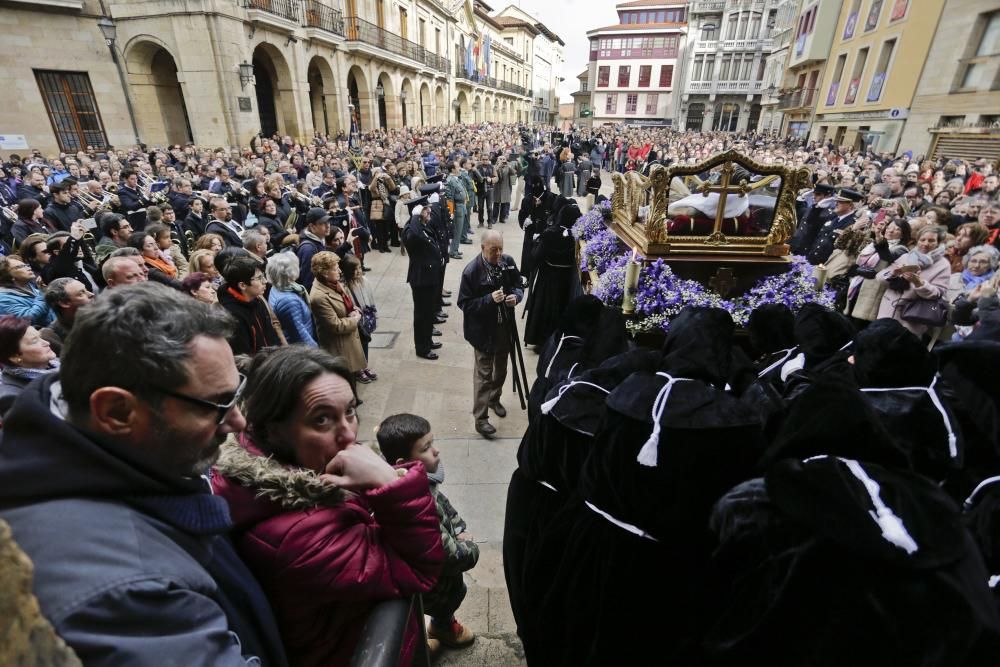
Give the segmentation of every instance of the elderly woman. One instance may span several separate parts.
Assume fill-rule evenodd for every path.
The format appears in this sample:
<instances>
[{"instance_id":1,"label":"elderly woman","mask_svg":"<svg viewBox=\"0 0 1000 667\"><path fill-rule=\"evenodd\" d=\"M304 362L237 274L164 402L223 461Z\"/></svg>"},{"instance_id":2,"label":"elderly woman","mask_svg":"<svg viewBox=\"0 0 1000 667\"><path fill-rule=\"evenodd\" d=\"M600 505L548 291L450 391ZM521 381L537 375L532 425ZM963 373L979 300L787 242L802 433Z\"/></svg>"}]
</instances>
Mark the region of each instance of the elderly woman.
<instances>
[{"instance_id":1,"label":"elderly woman","mask_svg":"<svg viewBox=\"0 0 1000 667\"><path fill-rule=\"evenodd\" d=\"M946 256L949 260L953 274L961 273L966 267L965 259L970 248L985 244L989 236L989 231L983 223L972 222L960 225L957 229L954 240L946 250Z\"/></svg>"},{"instance_id":2,"label":"elderly woman","mask_svg":"<svg viewBox=\"0 0 1000 667\"><path fill-rule=\"evenodd\" d=\"M317 345L307 293L302 285L296 282L299 275L299 259L294 253L285 252L274 255L267 263L266 274L271 287L268 297L269 304L280 322L288 343L303 343L313 346Z\"/></svg>"},{"instance_id":3,"label":"elderly woman","mask_svg":"<svg viewBox=\"0 0 1000 667\"><path fill-rule=\"evenodd\" d=\"M978 245L968 250L964 257L964 269L960 272L951 274L948 299L953 304L952 321L956 327L955 340L962 340L970 333L976 320L975 309L979 304L984 288L995 286L998 265L1000 265L1000 251L990 245Z\"/></svg>"},{"instance_id":4,"label":"elderly woman","mask_svg":"<svg viewBox=\"0 0 1000 667\"><path fill-rule=\"evenodd\" d=\"M248 423L246 431L224 443L212 482L215 492L228 501L234 522L237 549L259 580L274 609L290 664L305 667L349 664L370 611L378 601L425 593L433 588L444 557L436 511L423 465L417 461L393 467L372 450L356 442L359 424L353 373L324 350L298 345L258 354L250 369L242 407ZM409 617L398 664L411 664L423 618Z\"/></svg>"},{"instance_id":5,"label":"elderly woman","mask_svg":"<svg viewBox=\"0 0 1000 667\"><path fill-rule=\"evenodd\" d=\"M915 249L900 257L888 268L878 274L878 280L887 284L879 309L878 318L894 318L917 336L921 336L932 327L926 317L907 312L907 307L919 309L920 301L931 302L927 306L943 299L947 294L950 275L950 263L944 255L945 249L944 241L947 233L943 227L932 226L924 228L918 237Z\"/></svg>"},{"instance_id":6,"label":"elderly woman","mask_svg":"<svg viewBox=\"0 0 1000 667\"><path fill-rule=\"evenodd\" d=\"M261 297L266 289L266 281L258 261L248 256L236 256L227 263L223 271L225 282L223 287L219 288L219 303L237 320L237 325L229 341L234 355L245 354L252 355L267 347L281 345L281 340L271 321L271 315L266 302Z\"/></svg>"},{"instance_id":7,"label":"elderly woman","mask_svg":"<svg viewBox=\"0 0 1000 667\"><path fill-rule=\"evenodd\" d=\"M28 383L34 379L55 371L58 367L56 356L48 342L43 339L28 319L3 314L0 318L0 364L3 368L0 372L0 416L5 415L17 397Z\"/></svg>"},{"instance_id":8,"label":"elderly woman","mask_svg":"<svg viewBox=\"0 0 1000 667\"><path fill-rule=\"evenodd\" d=\"M187 275L181 283L182 291L189 294L196 299L210 305L218 304L217 287L213 284L212 279L207 273L199 272L194 272Z\"/></svg>"},{"instance_id":9,"label":"elderly woman","mask_svg":"<svg viewBox=\"0 0 1000 667\"><path fill-rule=\"evenodd\" d=\"M309 301L315 324L319 346L336 356L342 357L358 382L367 383L371 381L364 371L367 365L361 342L358 324L361 319L361 312L341 283L340 259L337 254L329 251L322 251L313 256L311 266L315 278L309 297Z\"/></svg>"}]
</instances>

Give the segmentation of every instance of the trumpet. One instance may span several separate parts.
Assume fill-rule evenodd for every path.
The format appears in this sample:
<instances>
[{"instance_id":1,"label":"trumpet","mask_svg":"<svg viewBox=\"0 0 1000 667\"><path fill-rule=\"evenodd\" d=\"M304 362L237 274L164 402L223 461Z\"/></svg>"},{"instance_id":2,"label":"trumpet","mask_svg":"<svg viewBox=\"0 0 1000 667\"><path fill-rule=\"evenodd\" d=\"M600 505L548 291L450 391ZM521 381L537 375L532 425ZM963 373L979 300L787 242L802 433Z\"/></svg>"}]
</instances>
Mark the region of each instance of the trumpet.
<instances>
[{"instance_id":1,"label":"trumpet","mask_svg":"<svg viewBox=\"0 0 1000 667\"><path fill-rule=\"evenodd\" d=\"M140 190L145 198L151 201L155 204L165 203L167 200L167 194L162 190L155 193L150 190L156 181L140 170L137 175L139 183Z\"/></svg>"},{"instance_id":2,"label":"trumpet","mask_svg":"<svg viewBox=\"0 0 1000 667\"><path fill-rule=\"evenodd\" d=\"M197 242L193 231L189 229L184 231L184 235L187 245L188 250L188 254L194 252L196 243Z\"/></svg>"},{"instance_id":3,"label":"trumpet","mask_svg":"<svg viewBox=\"0 0 1000 667\"><path fill-rule=\"evenodd\" d=\"M323 203L322 199L311 195L307 195L298 191L294 188L290 186L283 186L283 192L303 203L313 207L322 207Z\"/></svg>"}]
</instances>

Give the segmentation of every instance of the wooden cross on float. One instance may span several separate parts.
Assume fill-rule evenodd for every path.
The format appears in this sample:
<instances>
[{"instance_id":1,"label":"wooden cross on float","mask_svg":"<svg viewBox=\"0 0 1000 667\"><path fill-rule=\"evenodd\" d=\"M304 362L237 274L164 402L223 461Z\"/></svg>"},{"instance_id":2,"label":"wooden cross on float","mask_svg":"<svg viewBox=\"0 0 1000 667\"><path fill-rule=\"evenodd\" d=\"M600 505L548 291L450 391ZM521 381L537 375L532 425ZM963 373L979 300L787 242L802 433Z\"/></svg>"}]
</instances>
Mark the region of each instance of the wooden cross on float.
<instances>
[{"instance_id":1,"label":"wooden cross on float","mask_svg":"<svg viewBox=\"0 0 1000 667\"><path fill-rule=\"evenodd\" d=\"M745 179L731 188L730 185L734 170L734 164L726 161L721 170L721 177L719 185L712 185L706 182L697 189L706 197L711 193L719 193L719 199L713 231L704 242L709 245L725 245L730 243L721 230L725 215L725 208L727 199L730 193L745 197L752 189Z\"/></svg>"}]
</instances>

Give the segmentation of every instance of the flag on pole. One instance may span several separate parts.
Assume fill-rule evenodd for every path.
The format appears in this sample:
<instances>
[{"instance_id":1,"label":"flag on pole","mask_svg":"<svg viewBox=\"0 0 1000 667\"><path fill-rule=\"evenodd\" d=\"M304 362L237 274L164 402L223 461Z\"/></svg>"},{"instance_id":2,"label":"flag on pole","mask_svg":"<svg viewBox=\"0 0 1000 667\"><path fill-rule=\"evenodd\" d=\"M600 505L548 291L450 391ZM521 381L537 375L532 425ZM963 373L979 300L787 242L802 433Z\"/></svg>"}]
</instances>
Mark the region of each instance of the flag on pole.
<instances>
[{"instance_id":1,"label":"flag on pole","mask_svg":"<svg viewBox=\"0 0 1000 667\"><path fill-rule=\"evenodd\" d=\"M475 68L473 57L473 45L471 37L468 43L465 56L465 69L467 77L471 78L474 72Z\"/></svg>"},{"instance_id":2,"label":"flag on pole","mask_svg":"<svg viewBox=\"0 0 1000 667\"><path fill-rule=\"evenodd\" d=\"M485 36L483 57L484 65L484 74L487 79L490 75L490 66L491 38L489 34Z\"/></svg>"}]
</instances>

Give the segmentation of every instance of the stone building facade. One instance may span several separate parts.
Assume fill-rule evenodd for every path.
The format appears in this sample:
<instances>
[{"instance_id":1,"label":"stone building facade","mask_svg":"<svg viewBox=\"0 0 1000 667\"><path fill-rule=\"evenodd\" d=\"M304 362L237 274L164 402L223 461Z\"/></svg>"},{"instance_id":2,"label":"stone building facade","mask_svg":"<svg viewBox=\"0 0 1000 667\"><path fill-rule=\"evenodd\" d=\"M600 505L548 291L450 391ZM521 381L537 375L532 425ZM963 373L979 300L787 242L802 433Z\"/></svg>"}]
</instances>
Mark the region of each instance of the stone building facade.
<instances>
[{"instance_id":1,"label":"stone building facade","mask_svg":"<svg viewBox=\"0 0 1000 667\"><path fill-rule=\"evenodd\" d=\"M710 131L743 131L760 129L765 71L769 54L775 50L775 41L770 33L776 24L778 7L787 0L692 0L689 4L689 35L685 58L682 89L683 95L678 115L678 124L682 129Z\"/></svg>"},{"instance_id":2,"label":"stone building facade","mask_svg":"<svg viewBox=\"0 0 1000 667\"><path fill-rule=\"evenodd\" d=\"M809 139L822 141L831 140L835 146L869 147L879 152L895 152L913 148L901 142L922 73L928 66L943 67L943 62L928 63L928 54L937 32L945 0L844 0L836 25L828 61L822 77ZM949 43L948 49L961 48L955 43Z\"/></svg>"},{"instance_id":3,"label":"stone building facade","mask_svg":"<svg viewBox=\"0 0 1000 667\"><path fill-rule=\"evenodd\" d=\"M900 145L917 153L971 159L984 158L1000 161L1000 0L947 0L920 78Z\"/></svg>"},{"instance_id":4,"label":"stone building facade","mask_svg":"<svg viewBox=\"0 0 1000 667\"><path fill-rule=\"evenodd\" d=\"M532 56L509 45L516 41L536 43L541 32L492 23L478 14L470 0L342 0L267 0L23 0L0 3L0 26L7 48L0 56L0 78L15 90L0 107L0 153L25 152L24 145L51 154L107 145L124 146L140 142L153 146L191 141L207 146L245 146L257 132L276 133L307 141L317 132L333 134L357 128L439 125L457 121L529 121L533 97L525 83L532 80ZM496 47L489 50L491 76L459 77L457 57L473 39L480 46L488 33ZM107 44L98 23L104 15L114 27L114 44ZM480 49L473 68L485 75L486 50Z\"/></svg>"}]
</instances>

